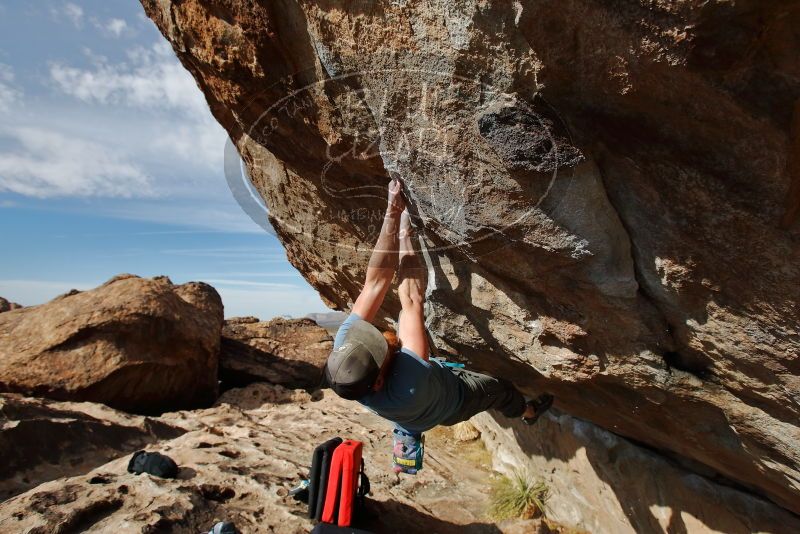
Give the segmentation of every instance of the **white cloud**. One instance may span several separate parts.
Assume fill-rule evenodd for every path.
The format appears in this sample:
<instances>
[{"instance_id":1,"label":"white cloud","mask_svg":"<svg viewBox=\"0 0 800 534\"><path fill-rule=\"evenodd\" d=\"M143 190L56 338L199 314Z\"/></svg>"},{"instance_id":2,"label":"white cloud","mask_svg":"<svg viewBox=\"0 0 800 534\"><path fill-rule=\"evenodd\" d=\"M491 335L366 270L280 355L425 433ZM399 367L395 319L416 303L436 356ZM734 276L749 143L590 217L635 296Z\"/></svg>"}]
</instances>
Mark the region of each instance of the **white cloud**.
<instances>
[{"instance_id":1,"label":"white cloud","mask_svg":"<svg viewBox=\"0 0 800 534\"><path fill-rule=\"evenodd\" d=\"M276 263L286 263L286 258L285 253L275 253L265 252L262 248L244 247L220 247L215 248L198 248L176 249L161 249L158 254L212 258L251 259L257 259L265 261L272 261Z\"/></svg>"},{"instance_id":2,"label":"white cloud","mask_svg":"<svg viewBox=\"0 0 800 534\"><path fill-rule=\"evenodd\" d=\"M194 202L190 205L179 204L173 200L168 202L153 202L139 201L120 206L99 206L94 213L122 219L144 221L163 224L187 226L198 228L204 228L221 232L252 233L264 233L263 229L256 224L233 203L210 205L206 202ZM248 259L248 262L256 261L261 262L266 261L260 258L256 260ZM174 192L173 197L178 194Z\"/></svg>"},{"instance_id":3,"label":"white cloud","mask_svg":"<svg viewBox=\"0 0 800 534\"><path fill-rule=\"evenodd\" d=\"M41 198L60 196L95 196L118 197L148 196L153 193L148 178L142 170L111 149L90 141L39 128L18 127L0 130L0 137L7 137L13 144L0 154L0 190Z\"/></svg>"},{"instance_id":4,"label":"white cloud","mask_svg":"<svg viewBox=\"0 0 800 534\"><path fill-rule=\"evenodd\" d=\"M62 7L61 14L65 15L72 23L76 28L81 28L83 24L83 20L84 12L82 8L74 3L68 2Z\"/></svg>"},{"instance_id":5,"label":"white cloud","mask_svg":"<svg viewBox=\"0 0 800 534\"><path fill-rule=\"evenodd\" d=\"M223 171L224 149L227 135L222 127L210 117L210 111L194 122L176 123L169 129L165 129L157 133L153 141L154 147L187 161L211 170L217 171L220 175L220 179L224 179ZM207 116L207 120L202 119Z\"/></svg>"},{"instance_id":6,"label":"white cloud","mask_svg":"<svg viewBox=\"0 0 800 534\"><path fill-rule=\"evenodd\" d=\"M158 112L161 120L165 111L176 112L179 116L171 118L166 127L154 128L149 139L152 149L171 158L177 157L194 166L222 173L226 133L214 119L210 112L204 96L191 76L177 60L166 42L156 44L149 48L139 47L129 52L127 61L116 64L109 63L107 59L87 51L87 55L92 64L90 68L79 68L56 62L50 66L51 78L62 92L87 103L122 106Z\"/></svg>"},{"instance_id":7,"label":"white cloud","mask_svg":"<svg viewBox=\"0 0 800 534\"><path fill-rule=\"evenodd\" d=\"M118 37L122 35L124 31L128 28L126 21L122 19L112 18L105 25L105 29L110 33Z\"/></svg>"},{"instance_id":8,"label":"white cloud","mask_svg":"<svg viewBox=\"0 0 800 534\"><path fill-rule=\"evenodd\" d=\"M208 116L209 111L204 97L191 76L176 59L167 43L159 43L149 48L140 47L128 52L128 61L117 64L111 64L101 57L92 57L93 64L91 68L78 68L55 63L50 66L51 78L63 92L83 101L107 104L118 104L145 109L167 109L178 110L194 117Z\"/></svg>"},{"instance_id":9,"label":"white cloud","mask_svg":"<svg viewBox=\"0 0 800 534\"><path fill-rule=\"evenodd\" d=\"M93 26L105 35L118 38L125 34L132 32L132 29L124 19L114 18L103 20L95 17L91 17L90 20Z\"/></svg>"},{"instance_id":10,"label":"white cloud","mask_svg":"<svg viewBox=\"0 0 800 534\"><path fill-rule=\"evenodd\" d=\"M21 92L15 88L13 84L14 80L14 70L8 65L0 63L0 112L9 111L14 104L21 100Z\"/></svg>"}]
</instances>

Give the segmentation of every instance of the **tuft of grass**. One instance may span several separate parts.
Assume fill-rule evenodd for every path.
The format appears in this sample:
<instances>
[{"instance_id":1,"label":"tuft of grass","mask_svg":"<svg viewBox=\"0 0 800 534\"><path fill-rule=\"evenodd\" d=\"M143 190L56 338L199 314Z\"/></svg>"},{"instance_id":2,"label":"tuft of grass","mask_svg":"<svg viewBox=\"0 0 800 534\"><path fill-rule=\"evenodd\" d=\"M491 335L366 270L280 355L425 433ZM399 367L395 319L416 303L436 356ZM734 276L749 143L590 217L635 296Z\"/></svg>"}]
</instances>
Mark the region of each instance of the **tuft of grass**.
<instances>
[{"instance_id":1,"label":"tuft of grass","mask_svg":"<svg viewBox=\"0 0 800 534\"><path fill-rule=\"evenodd\" d=\"M517 471L510 477L502 475L497 478L492 485L490 501L489 516L496 521L519 518L528 519L544 515L546 502L548 495L548 488L544 481L534 481L525 472Z\"/></svg>"}]
</instances>

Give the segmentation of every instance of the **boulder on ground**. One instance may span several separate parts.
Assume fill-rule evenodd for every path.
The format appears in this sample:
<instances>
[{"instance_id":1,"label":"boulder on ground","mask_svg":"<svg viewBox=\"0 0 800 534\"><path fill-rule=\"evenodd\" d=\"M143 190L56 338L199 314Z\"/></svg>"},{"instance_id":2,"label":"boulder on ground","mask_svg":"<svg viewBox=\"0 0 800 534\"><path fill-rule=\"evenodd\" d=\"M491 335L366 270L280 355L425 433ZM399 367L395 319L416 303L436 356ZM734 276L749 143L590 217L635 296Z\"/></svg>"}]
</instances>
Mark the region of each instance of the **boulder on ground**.
<instances>
[{"instance_id":1,"label":"boulder on ground","mask_svg":"<svg viewBox=\"0 0 800 534\"><path fill-rule=\"evenodd\" d=\"M463 442L468 442L480 438L481 434L470 421L464 421L453 426L453 433L456 440Z\"/></svg>"},{"instance_id":2,"label":"boulder on ground","mask_svg":"<svg viewBox=\"0 0 800 534\"><path fill-rule=\"evenodd\" d=\"M0 390L61 400L101 402L115 408L135 413L149 413L211 404L218 397L217 368L223 308L219 295L210 285L195 282L175 286L166 276L147 279L129 275L121 275L92 290L67 293L45 304L0 315Z\"/></svg>"},{"instance_id":3,"label":"boulder on ground","mask_svg":"<svg viewBox=\"0 0 800 534\"><path fill-rule=\"evenodd\" d=\"M255 382L267 382L293 388L314 388L320 385L322 369L332 348L332 339L328 332L310 319L294 319L276 318L270 321L261 321L253 317L241 317L226 320L222 330L220 361L220 377L225 387L242 386Z\"/></svg>"},{"instance_id":4,"label":"boulder on ground","mask_svg":"<svg viewBox=\"0 0 800 534\"><path fill-rule=\"evenodd\" d=\"M22 308L23 306L17 303L11 302L4 298L0 296L0 313L16 309Z\"/></svg>"},{"instance_id":5,"label":"boulder on ground","mask_svg":"<svg viewBox=\"0 0 800 534\"><path fill-rule=\"evenodd\" d=\"M0 396L0 500L4 500L44 482L85 473L123 454L135 451L154 441L173 438L185 432L182 428L153 418L127 414L97 403L60 402L5 393Z\"/></svg>"}]
</instances>

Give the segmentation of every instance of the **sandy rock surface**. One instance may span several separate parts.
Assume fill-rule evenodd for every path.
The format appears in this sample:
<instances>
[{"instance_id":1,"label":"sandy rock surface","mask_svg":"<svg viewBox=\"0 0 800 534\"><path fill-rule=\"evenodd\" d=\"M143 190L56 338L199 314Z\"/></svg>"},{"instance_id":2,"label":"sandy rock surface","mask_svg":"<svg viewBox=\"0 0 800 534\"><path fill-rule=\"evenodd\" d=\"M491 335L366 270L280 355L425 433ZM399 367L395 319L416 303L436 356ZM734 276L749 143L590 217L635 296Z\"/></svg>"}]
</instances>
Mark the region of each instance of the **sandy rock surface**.
<instances>
[{"instance_id":1,"label":"sandy rock surface","mask_svg":"<svg viewBox=\"0 0 800 534\"><path fill-rule=\"evenodd\" d=\"M388 423L352 402L344 401L330 393L313 398L308 393L265 384L254 384L242 389L228 391L213 408L164 414L158 420L161 424L184 428L185 434L145 447L171 456L181 468L177 479L165 480L145 474L137 476L126 472L128 454L81 475L62 478L42 484L0 504L0 529L9 532L51 533L82 532L168 532L197 534L220 520L231 520L245 533L270 532L292 534L310 531L312 524L305 516L305 506L286 496L286 491L306 476L313 447L336 434L365 442L365 459L373 490L371 509L377 516L369 526L377 532L496 533L502 530L484 518L491 460L480 443L460 444L444 430L428 434L425 467L417 477L404 476L399 479L391 470L391 441Z\"/></svg>"},{"instance_id":2,"label":"sandy rock surface","mask_svg":"<svg viewBox=\"0 0 800 534\"><path fill-rule=\"evenodd\" d=\"M50 480L84 473L126 453L132 452L158 440L169 439L184 433L182 428L153 418L127 414L97 403L59 402L45 399L24 397L17 394L0 394L0 501Z\"/></svg>"}]
</instances>

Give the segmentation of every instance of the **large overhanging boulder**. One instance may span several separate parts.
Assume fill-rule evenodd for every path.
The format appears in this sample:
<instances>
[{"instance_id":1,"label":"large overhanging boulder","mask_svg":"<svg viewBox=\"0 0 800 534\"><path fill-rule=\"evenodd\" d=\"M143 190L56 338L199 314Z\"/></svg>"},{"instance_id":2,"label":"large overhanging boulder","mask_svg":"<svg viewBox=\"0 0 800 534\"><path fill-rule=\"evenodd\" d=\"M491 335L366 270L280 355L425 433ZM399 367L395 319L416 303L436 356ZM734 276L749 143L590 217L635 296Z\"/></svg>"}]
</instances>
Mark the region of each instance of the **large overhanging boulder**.
<instances>
[{"instance_id":1,"label":"large overhanging boulder","mask_svg":"<svg viewBox=\"0 0 800 534\"><path fill-rule=\"evenodd\" d=\"M797 215L800 204L800 34L800 2L596 2L585 0L452 3L229 0L141 0L145 8L194 77L246 163L249 177L270 207L269 219L287 250L289 259L335 308L346 309L357 295L385 205L385 185L392 172L401 176L429 253L430 329L440 344L460 353L474 367L510 378L526 391L551 390L561 409L693 464L800 513L800 456L797 306L800 289ZM383 316L395 316L399 303L390 297Z\"/></svg>"}]
</instances>

